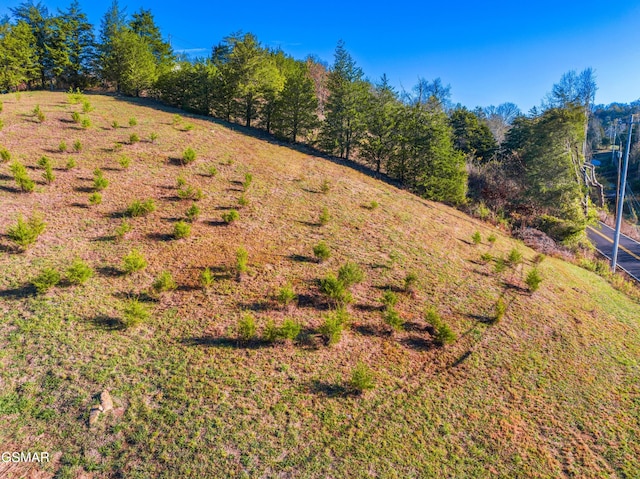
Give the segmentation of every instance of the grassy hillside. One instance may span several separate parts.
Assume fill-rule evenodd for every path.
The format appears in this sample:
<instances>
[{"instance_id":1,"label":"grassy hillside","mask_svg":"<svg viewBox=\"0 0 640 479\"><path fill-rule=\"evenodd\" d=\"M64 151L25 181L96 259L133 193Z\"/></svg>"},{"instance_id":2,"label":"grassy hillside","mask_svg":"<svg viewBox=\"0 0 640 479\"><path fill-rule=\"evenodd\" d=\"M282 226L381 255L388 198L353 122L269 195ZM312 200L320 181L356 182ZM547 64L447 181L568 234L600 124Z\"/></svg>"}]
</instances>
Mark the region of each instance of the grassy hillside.
<instances>
[{"instance_id":1,"label":"grassy hillside","mask_svg":"<svg viewBox=\"0 0 640 479\"><path fill-rule=\"evenodd\" d=\"M0 146L22 161L37 184L34 193L19 192L6 163L0 165L0 373L0 442L4 451L50 451L55 460L39 469L56 477L638 477L640 473L640 308L597 276L558 259L547 258L538 266L544 281L533 294L523 282L537 254L491 227L446 206L425 201L349 168L244 134L207 119L175 117L176 112L105 96L89 95L91 128L72 122L72 112L82 110L58 92L0 96L4 106ZM317 282L348 261L359 264L365 279L351 288L350 324L337 344L328 346L320 328L332 309ZM83 286L62 283L41 295L29 284L47 266L64 272L77 257L87 262L96 272ZM40 211L47 227L35 244L21 253L6 234L21 212L26 217ZM174 239L174 226L194 202L178 197L177 177L204 193L188 238ZM299 339L273 345L259 339L270 320L279 326L287 317L302 324ZM438 347L424 313L433 306L458 338L453 344ZM383 321L382 295L394 290L405 331L394 331ZM372 370L375 388L357 395L348 384L358 362ZM137 327L122 327L129 298L138 298L152 314ZM115 408L89 427L89 412L105 389L112 394ZM135 247L147 258L148 268L132 274L122 273L122 258ZM157 209L147 216L126 218L124 211L135 200L154 199ZM155 295L149 293L153 281L164 271L170 271L178 289ZM239 341L236 328L246 314L254 316L258 339ZM98 205L89 204L96 167L109 182ZM496 257L506 257L515 248L524 254L524 262L496 272ZM43 154L51 158L56 179L47 185L37 164ZM0 476L19 477L37 466L0 464ZM281 306L274 296L289 283L298 297L291 306ZM235 256L240 246L248 252L248 271L238 276ZM329 246L331 258L317 263L312 248L322 240ZM204 291L198 278L206 267L215 276L212 286ZM180 159L188 146L196 152L196 161L183 166ZM124 218L133 227L120 241L115 235ZM237 208L240 219L226 225L221 215ZM505 317L494 322L499 297L507 306ZM406 292L403 285L409 272L418 277L414 288ZM38 103L46 119L40 124L31 113ZM325 207L330 217L324 225L318 220ZM483 239L477 246L471 239L477 230ZM119 163L124 154L131 160L127 169ZM70 151L58 151L63 140ZM66 169L70 157L78 166ZM142 141L129 142L134 132ZM78 139L82 151L72 151ZM253 179L244 191L248 173Z\"/></svg>"}]
</instances>

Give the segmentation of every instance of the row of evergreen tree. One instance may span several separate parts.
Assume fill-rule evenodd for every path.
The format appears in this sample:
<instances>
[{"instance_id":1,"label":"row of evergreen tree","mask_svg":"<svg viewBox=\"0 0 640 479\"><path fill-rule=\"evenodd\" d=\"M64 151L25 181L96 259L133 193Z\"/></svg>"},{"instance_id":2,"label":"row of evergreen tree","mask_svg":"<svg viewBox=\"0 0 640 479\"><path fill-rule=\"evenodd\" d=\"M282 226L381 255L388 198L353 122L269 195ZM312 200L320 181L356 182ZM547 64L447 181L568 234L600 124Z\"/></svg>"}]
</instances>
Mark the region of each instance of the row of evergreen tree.
<instances>
[{"instance_id":1,"label":"row of evergreen tree","mask_svg":"<svg viewBox=\"0 0 640 479\"><path fill-rule=\"evenodd\" d=\"M473 173L471 194L505 215L516 213L539 219L546 215L576 226L579 231L586 219L579 206L585 192L578 173L584 161L586 123L596 89L590 68L579 74L570 71L554 87L542 109L523 116L513 103L471 111L459 105L450 105L448 85L422 80L409 92L394 90L384 76L377 84L369 81L340 41L331 68L312 56L300 61L279 50L264 48L252 33L229 35L213 48L210 56L192 61L178 58L161 35L150 10L140 10L128 18L115 0L103 17L97 39L77 0L73 0L69 8L52 16L41 3L25 3L12 10L12 19L5 18L0 25L0 89L35 88L84 88L94 85L114 88L123 94L154 96L172 106L265 130L287 141L308 143L331 155L364 163L378 173L383 173L429 199L459 204L467 200L468 168Z\"/></svg>"}]
</instances>

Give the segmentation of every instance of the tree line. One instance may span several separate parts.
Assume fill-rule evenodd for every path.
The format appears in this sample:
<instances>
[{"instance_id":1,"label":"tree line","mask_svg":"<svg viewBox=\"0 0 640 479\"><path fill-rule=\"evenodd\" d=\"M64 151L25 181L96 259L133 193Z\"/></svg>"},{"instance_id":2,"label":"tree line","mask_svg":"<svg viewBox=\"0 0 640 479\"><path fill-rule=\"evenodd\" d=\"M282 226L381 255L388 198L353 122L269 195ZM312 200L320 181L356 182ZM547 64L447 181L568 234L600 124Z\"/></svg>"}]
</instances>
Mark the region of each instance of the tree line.
<instances>
[{"instance_id":1,"label":"tree line","mask_svg":"<svg viewBox=\"0 0 640 479\"><path fill-rule=\"evenodd\" d=\"M331 155L365 164L377 173L387 175L425 198L460 205L471 202L489 208L495 217L542 228L557 239L575 241L584 231L588 192L581 175L588 143L586 139L596 86L592 69L564 74L540 107L524 114L512 103L472 110L450 103L450 87L439 80L420 80L412 90L398 92L384 76L376 83L367 79L342 42L338 43L331 67L312 55L300 61L282 51L264 47L252 33L232 33L212 48L210 56L191 61L179 57L163 39L150 10L141 9L128 18L116 0L104 14L97 38L77 0L73 0L68 9L51 15L41 3L26 2L12 10L12 16L0 22L0 90L9 91L24 88L65 88L110 87L125 95L155 97L172 106L261 129L285 141L305 143Z\"/></svg>"}]
</instances>

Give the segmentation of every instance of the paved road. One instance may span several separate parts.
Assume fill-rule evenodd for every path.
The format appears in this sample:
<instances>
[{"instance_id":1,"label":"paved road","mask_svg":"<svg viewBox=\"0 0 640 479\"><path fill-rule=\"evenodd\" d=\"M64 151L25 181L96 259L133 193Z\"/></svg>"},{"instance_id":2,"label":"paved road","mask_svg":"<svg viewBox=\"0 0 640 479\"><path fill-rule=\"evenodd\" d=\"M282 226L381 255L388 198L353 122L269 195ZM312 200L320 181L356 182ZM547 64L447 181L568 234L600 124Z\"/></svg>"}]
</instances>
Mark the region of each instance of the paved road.
<instances>
[{"instance_id":1,"label":"paved road","mask_svg":"<svg viewBox=\"0 0 640 479\"><path fill-rule=\"evenodd\" d=\"M620 238L618 255L617 260L619 267L624 270L631 276L640 282L640 243L626 236L621 234ZM593 242L598 250L608 258L611 259L613 252L614 230L603 223L599 222L600 228L587 227L587 232L588 236Z\"/></svg>"}]
</instances>

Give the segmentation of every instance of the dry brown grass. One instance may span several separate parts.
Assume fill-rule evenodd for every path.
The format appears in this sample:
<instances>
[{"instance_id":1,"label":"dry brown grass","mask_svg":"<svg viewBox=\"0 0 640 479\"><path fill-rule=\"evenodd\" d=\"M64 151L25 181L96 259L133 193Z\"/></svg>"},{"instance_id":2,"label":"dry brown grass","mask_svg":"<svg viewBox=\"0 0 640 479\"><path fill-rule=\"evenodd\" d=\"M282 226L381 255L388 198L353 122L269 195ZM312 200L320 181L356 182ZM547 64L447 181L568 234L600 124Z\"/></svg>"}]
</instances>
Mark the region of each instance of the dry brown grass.
<instances>
[{"instance_id":1,"label":"dry brown grass","mask_svg":"<svg viewBox=\"0 0 640 479\"><path fill-rule=\"evenodd\" d=\"M336 477L373 475L482 477L488 469L502 477L621 476L640 467L635 398L640 352L639 307L594 275L553 257L540 265L544 279L540 291L530 296L522 280L536 253L495 229L454 209L423 200L344 166L244 134L243 130L198 117L189 118L195 129L184 132L172 125L174 110L93 94L90 130L66 121L77 106L66 105L64 94L37 93L5 98L0 144L30 167L45 153L59 170L52 185L39 184L33 194L15 192L6 165L0 165L0 226L12 223L19 213L43 212L48 227L36 244L22 255L13 252L6 238L1 238L0 274L0 361L4 367L0 407L23 412L4 415L0 438L27 448L41 428L38 444L64 453L63 474L95 469L97 476L222 477L246 473L252 476ZM327 348L317 332L328 306L318 291L317 279L337 271L346 260L360 264L366 280L352 288L351 325L337 345ZM239 318L250 310L260 331L270 318L280 325L286 316L300 322L306 334L299 343L273 347L239 344L233 335ZM58 287L43 297L31 297L23 286L41 266L66 266L77 256L97 269L97 275L82 287ZM179 287L150 302L154 319L132 331L114 331L125 298L146 293L157 274L169 270ZM410 270L420 278L412 294L401 293L396 308L409 327L390 335L382 320L380 296L388 288L399 290ZM123 418L108 418L97 435L82 419L91 406L91 396L107 387L127 410ZM176 177L205 192L189 238L173 240L173 227L192 202L177 198ZM377 387L360 398L347 395L342 386L359 360L373 369ZM113 237L123 211L135 199L154 199L158 208L148 216L129 219L134 229L119 243ZM424 322L424 310L432 304L460 338L453 346L435 348L432 329ZM479 260L482 252L505 255L516 246L524 253L525 265L499 275ZM123 256L137 247L149 261L148 269L127 277L117 272ZM109 180L101 204L87 209L94 169L101 168ZM225 226L220 215L237 206L246 172L254 176L238 221ZM290 282L299 298L297 306L279 308L273 293ZM249 272L238 281L234 270L236 250L242 246L249 252ZM54 409L55 417L42 419L33 407L14 405L22 397ZM508 313L497 326L489 325L498 297L505 296ZM314 262L312 248L324 240L333 252L327 262ZM199 275L208 266L218 278L207 293L199 287ZM56 147L63 139L69 145L79 138L84 147L81 153L60 153ZM48 120L39 125L24 115L40 104ZM499 237L494 245L470 243L473 232ZM196 162L181 166L180 157L187 146L198 152ZM158 140L126 144L134 131L144 140L157 131ZM320 227L317 213L327 207L332 221ZM51 372L60 384L55 387L39 386ZM124 125L135 115L138 126L111 128L113 119ZM62 170L69 155L77 158L77 168ZM117 162L123 153L132 159L126 171ZM319 187L326 179L332 188L324 195ZM219 170L215 177L206 172L211 164ZM373 210L361 206L373 201L380 205ZM114 142L124 143L121 151L113 151Z\"/></svg>"}]
</instances>

